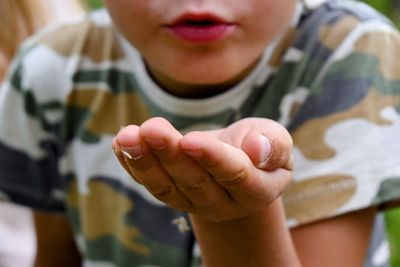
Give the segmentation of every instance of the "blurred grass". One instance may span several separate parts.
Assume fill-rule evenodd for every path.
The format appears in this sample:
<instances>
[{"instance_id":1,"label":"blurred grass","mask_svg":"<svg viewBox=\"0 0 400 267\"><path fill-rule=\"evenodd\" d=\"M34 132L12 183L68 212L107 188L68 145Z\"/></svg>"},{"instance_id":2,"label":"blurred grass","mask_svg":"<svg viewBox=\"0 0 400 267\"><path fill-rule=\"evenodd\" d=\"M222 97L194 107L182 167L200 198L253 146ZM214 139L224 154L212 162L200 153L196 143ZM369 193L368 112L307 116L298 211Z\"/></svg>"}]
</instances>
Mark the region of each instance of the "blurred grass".
<instances>
[{"instance_id":1,"label":"blurred grass","mask_svg":"<svg viewBox=\"0 0 400 267\"><path fill-rule=\"evenodd\" d=\"M387 228L388 237L390 245L391 255L391 266L394 267L399 267L400 265L400 208L398 208L386 212L385 216Z\"/></svg>"},{"instance_id":2,"label":"blurred grass","mask_svg":"<svg viewBox=\"0 0 400 267\"><path fill-rule=\"evenodd\" d=\"M86 0L83 2L87 2L89 7L91 8L89 9L97 9L103 6L103 1L101 0Z\"/></svg>"},{"instance_id":3,"label":"blurred grass","mask_svg":"<svg viewBox=\"0 0 400 267\"><path fill-rule=\"evenodd\" d=\"M362 0L366 3L370 5L381 12L382 13L389 17L399 28L400 24L400 1L398 0Z\"/></svg>"}]
</instances>

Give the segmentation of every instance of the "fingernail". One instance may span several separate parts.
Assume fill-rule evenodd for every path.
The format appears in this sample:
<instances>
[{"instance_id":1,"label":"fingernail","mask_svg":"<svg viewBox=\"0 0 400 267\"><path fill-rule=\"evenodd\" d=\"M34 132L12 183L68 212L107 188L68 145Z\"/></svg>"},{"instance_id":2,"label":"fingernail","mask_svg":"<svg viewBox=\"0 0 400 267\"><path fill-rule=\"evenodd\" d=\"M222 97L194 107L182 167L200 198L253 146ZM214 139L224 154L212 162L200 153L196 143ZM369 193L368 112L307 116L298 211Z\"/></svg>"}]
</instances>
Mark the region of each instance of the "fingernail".
<instances>
[{"instance_id":1,"label":"fingernail","mask_svg":"<svg viewBox=\"0 0 400 267\"><path fill-rule=\"evenodd\" d=\"M113 150L116 155L118 155L119 154L121 150L120 150L119 146L115 146L114 148L113 146Z\"/></svg>"},{"instance_id":2,"label":"fingernail","mask_svg":"<svg viewBox=\"0 0 400 267\"><path fill-rule=\"evenodd\" d=\"M141 158L143 155L142 148L141 144L130 147L121 147L121 153L125 156L130 159L134 159L135 160Z\"/></svg>"},{"instance_id":3,"label":"fingernail","mask_svg":"<svg viewBox=\"0 0 400 267\"><path fill-rule=\"evenodd\" d=\"M261 150L260 161L259 165L260 167L264 166L267 162L271 154L271 144L269 140L266 136L262 135L261 134L259 138L260 140L260 144Z\"/></svg>"}]
</instances>

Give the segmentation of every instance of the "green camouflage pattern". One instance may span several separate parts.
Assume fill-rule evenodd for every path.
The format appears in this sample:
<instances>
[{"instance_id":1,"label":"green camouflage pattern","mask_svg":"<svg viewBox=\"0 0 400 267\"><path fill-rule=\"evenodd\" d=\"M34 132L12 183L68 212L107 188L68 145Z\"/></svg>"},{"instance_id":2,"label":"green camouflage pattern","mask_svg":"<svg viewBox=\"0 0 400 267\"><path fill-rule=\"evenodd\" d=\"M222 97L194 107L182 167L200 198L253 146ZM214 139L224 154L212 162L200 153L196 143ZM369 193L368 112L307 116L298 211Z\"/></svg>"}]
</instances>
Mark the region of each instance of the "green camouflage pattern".
<instances>
[{"instance_id":1,"label":"green camouflage pattern","mask_svg":"<svg viewBox=\"0 0 400 267\"><path fill-rule=\"evenodd\" d=\"M183 215L164 206L131 179L118 163L111 150L111 140L121 126L141 123L152 116L163 116L182 132L198 129L211 129L225 126L243 117L264 117L279 121L291 132L294 142L295 169L293 182L283 195L289 227L293 227L375 205L383 208L399 201L400 196L400 66L394 56L400 54L400 35L385 18L358 2L330 1L315 9L304 9L300 21L281 38L270 57L265 56L252 74L230 92L208 99L192 100L178 99L163 92L144 71L144 65L137 51L128 45L123 37L116 33L106 12L99 11L89 16L48 28L25 43L9 72L7 81L0 90L0 192L2 198L40 210L63 213L71 221L79 248L84 256L86 266L100 267L127 266L186 266L198 260L193 254L194 238L192 233L180 233L171 220Z\"/></svg>"}]
</instances>

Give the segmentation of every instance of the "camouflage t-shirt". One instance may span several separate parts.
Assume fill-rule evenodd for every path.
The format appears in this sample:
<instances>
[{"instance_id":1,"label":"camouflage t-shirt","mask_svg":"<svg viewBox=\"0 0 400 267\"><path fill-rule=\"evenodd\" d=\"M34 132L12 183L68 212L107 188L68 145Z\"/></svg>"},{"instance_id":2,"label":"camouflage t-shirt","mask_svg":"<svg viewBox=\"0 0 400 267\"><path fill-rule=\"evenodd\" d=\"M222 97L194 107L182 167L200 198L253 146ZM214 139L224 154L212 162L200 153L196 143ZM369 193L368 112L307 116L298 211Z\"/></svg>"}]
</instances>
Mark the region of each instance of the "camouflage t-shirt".
<instances>
[{"instance_id":1,"label":"camouflage t-shirt","mask_svg":"<svg viewBox=\"0 0 400 267\"><path fill-rule=\"evenodd\" d=\"M112 138L121 126L140 123L153 116L163 116L184 133L195 129L210 129L223 127L243 117L263 117L273 119L286 126L294 138L295 179L283 195L289 228L372 206L384 207L395 204L400 198L400 66L396 58L400 53L400 35L386 19L361 3L349 1L329 1L318 8L303 8L295 24L267 48L255 69L241 82L230 90L214 97L194 100L177 98L165 92L150 78L140 55L113 27L105 10L48 28L25 43L8 74L8 79L0 90L0 197L38 210L63 213L70 220L86 266L101 267L122 266L187 266L193 259L194 238L192 232L180 233L173 220L184 215L165 206L150 195L144 188L133 181L118 163L111 149Z\"/></svg>"}]
</instances>

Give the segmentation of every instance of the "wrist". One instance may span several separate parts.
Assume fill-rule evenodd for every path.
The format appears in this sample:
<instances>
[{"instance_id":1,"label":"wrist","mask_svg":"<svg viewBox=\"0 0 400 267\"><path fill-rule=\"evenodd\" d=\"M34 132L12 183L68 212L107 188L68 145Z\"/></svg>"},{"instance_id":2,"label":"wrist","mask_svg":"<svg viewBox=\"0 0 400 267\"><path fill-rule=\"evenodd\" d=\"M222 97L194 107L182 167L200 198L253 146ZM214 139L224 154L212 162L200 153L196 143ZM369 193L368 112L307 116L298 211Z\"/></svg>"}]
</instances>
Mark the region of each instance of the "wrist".
<instances>
[{"instance_id":1,"label":"wrist","mask_svg":"<svg viewBox=\"0 0 400 267\"><path fill-rule=\"evenodd\" d=\"M298 262L297 258L286 223L283 206L281 198L278 198L270 205L255 213L239 218L231 220L218 222L213 222L207 221L195 215L190 215L195 234L200 246L206 266L293 266L293 262Z\"/></svg>"},{"instance_id":2,"label":"wrist","mask_svg":"<svg viewBox=\"0 0 400 267\"><path fill-rule=\"evenodd\" d=\"M227 220L217 221L211 221L200 216L193 214L189 214L192 224L197 225L201 225L213 227L220 227L226 229L225 227L244 227L249 228L253 225L258 225L261 223L265 223L265 221L269 221L270 219L274 219L276 223L286 224L286 221L284 212L283 203L281 197L280 197L275 200L269 205L258 210L250 214L240 217Z\"/></svg>"}]
</instances>

